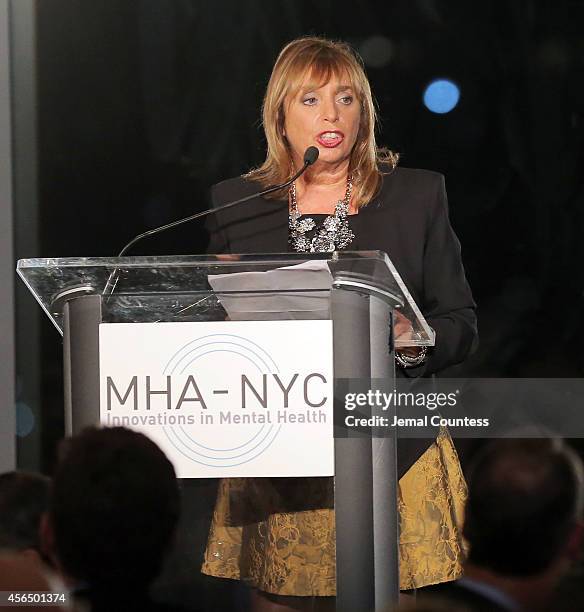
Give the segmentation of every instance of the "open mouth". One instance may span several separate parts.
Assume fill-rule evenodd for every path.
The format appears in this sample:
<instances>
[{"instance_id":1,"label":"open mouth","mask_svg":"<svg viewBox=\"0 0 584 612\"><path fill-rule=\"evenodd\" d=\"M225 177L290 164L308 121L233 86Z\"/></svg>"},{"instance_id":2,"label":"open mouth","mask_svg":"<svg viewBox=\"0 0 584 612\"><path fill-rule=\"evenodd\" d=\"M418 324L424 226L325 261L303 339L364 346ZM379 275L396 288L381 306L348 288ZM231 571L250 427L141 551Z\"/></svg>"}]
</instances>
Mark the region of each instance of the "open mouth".
<instances>
[{"instance_id":1,"label":"open mouth","mask_svg":"<svg viewBox=\"0 0 584 612\"><path fill-rule=\"evenodd\" d=\"M316 139L318 143L324 147L329 148L333 148L337 146L342 142L344 138L344 134L339 131L326 131L319 134Z\"/></svg>"}]
</instances>

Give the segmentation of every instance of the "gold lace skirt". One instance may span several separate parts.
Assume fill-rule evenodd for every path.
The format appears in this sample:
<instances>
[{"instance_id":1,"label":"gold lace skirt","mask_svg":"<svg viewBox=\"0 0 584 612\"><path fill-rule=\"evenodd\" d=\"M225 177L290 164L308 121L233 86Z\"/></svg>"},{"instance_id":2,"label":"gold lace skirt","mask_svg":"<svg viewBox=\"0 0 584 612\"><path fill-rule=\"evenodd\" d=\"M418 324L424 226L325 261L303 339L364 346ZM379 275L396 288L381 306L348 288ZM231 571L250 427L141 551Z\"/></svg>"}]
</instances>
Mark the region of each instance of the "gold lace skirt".
<instances>
[{"instance_id":1,"label":"gold lace skirt","mask_svg":"<svg viewBox=\"0 0 584 612\"><path fill-rule=\"evenodd\" d=\"M275 494L267 488L262 492L260 482L267 479L226 479L221 481L202 569L203 573L218 577L243 580L260 590L279 595L312 596L334 596L336 591L335 562L335 530L334 509L328 507L299 511L280 511ZM463 506L467 495L466 485L455 448L447 431L443 429L434 442L399 481L398 502L400 517L400 589L405 590L457 579L462 573L463 548L462 531ZM277 508L276 512L254 513L251 506L258 503L266 507ZM308 500L310 494L305 492L303 498Z\"/></svg>"}]
</instances>

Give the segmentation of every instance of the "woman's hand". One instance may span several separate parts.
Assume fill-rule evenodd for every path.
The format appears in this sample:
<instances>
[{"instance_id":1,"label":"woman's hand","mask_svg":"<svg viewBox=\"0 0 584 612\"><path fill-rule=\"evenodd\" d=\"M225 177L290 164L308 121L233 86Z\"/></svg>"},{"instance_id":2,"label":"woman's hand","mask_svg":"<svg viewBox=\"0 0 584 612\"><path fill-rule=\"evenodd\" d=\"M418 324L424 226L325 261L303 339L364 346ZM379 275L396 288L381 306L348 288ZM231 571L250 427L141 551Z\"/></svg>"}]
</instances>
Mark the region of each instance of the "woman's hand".
<instances>
[{"instance_id":1,"label":"woman's hand","mask_svg":"<svg viewBox=\"0 0 584 612\"><path fill-rule=\"evenodd\" d=\"M414 333L414 330L410 320L397 310L394 310L394 344L399 340L407 340L411 339ZM416 357L421 353L421 348L416 346L407 346L398 348L400 353L409 357Z\"/></svg>"}]
</instances>

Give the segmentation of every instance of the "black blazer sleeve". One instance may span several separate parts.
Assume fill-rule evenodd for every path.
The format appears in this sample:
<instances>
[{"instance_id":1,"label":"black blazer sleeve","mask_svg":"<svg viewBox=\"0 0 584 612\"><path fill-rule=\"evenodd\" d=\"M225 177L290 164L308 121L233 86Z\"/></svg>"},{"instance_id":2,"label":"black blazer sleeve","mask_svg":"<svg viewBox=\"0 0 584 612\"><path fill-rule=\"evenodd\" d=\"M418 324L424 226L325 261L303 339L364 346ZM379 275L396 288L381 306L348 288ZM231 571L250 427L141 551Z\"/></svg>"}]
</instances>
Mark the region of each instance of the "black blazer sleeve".
<instances>
[{"instance_id":1,"label":"black blazer sleeve","mask_svg":"<svg viewBox=\"0 0 584 612\"><path fill-rule=\"evenodd\" d=\"M460 243L453 230L449 220L444 177L439 175L434 205L430 212L431 216L428 226L423 256L423 314L436 333L436 344L426 365L425 373L433 373L463 361L475 347L478 342L478 335L474 301L463 268Z\"/></svg>"}]
</instances>

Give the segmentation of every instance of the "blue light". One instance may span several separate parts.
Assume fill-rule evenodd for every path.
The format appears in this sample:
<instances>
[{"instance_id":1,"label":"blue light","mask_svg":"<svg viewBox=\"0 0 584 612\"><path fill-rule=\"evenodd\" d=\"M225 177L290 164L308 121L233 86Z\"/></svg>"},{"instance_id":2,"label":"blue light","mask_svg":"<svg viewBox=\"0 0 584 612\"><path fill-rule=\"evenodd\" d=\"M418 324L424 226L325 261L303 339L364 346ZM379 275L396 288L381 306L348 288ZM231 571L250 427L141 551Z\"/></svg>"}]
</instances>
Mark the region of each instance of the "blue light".
<instances>
[{"instance_id":1,"label":"blue light","mask_svg":"<svg viewBox=\"0 0 584 612\"><path fill-rule=\"evenodd\" d=\"M16 402L16 433L18 437L26 437L32 432L35 426L35 417L30 407L23 402Z\"/></svg>"},{"instance_id":2,"label":"blue light","mask_svg":"<svg viewBox=\"0 0 584 612\"><path fill-rule=\"evenodd\" d=\"M457 85L451 81L444 79L438 79L431 82L426 88L423 98L425 106L432 112L440 114L444 114L449 112L455 108L460 98L460 91Z\"/></svg>"}]
</instances>

